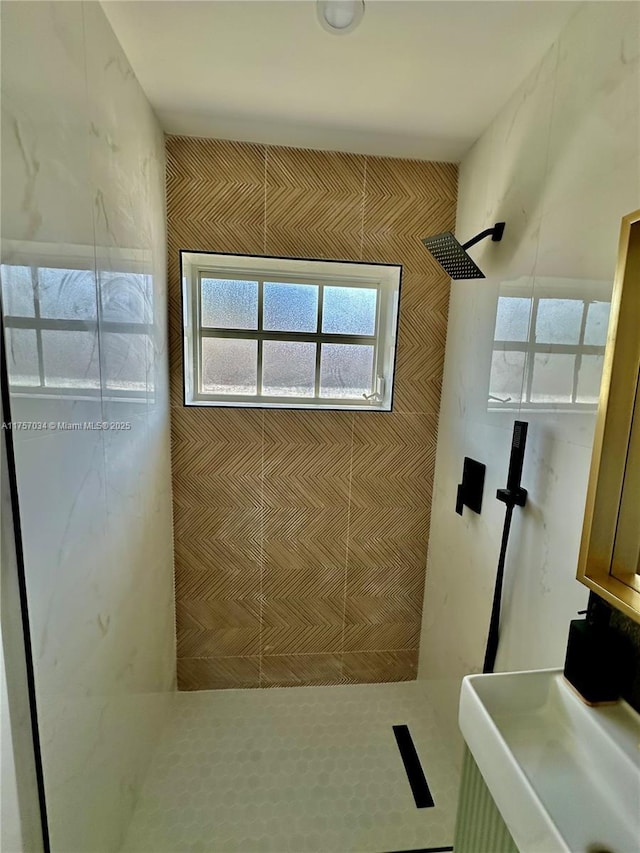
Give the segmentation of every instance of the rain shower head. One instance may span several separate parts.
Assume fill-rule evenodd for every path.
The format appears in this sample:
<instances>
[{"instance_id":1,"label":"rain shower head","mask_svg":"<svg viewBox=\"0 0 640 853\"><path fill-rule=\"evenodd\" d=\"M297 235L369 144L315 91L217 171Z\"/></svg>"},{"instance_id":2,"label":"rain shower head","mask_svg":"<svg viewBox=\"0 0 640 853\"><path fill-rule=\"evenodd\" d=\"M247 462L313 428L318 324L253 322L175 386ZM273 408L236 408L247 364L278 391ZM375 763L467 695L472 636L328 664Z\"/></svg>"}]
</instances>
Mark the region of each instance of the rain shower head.
<instances>
[{"instance_id":1,"label":"rain shower head","mask_svg":"<svg viewBox=\"0 0 640 853\"><path fill-rule=\"evenodd\" d=\"M452 279L464 279L485 278L485 276L468 254L466 250L486 237L491 236L493 242L501 241L505 226L505 222L498 222L493 227L483 231L462 245L451 232L444 232L432 237L424 238L422 242L435 259Z\"/></svg>"}]
</instances>

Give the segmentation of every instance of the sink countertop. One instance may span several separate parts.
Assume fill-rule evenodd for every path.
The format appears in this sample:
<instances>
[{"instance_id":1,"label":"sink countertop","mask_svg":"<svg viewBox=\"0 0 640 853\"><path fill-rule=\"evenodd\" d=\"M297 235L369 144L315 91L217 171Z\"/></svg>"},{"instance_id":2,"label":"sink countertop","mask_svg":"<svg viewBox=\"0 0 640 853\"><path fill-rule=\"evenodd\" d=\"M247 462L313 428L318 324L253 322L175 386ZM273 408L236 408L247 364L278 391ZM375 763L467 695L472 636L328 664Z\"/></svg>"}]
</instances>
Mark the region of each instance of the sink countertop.
<instances>
[{"instance_id":1,"label":"sink countertop","mask_svg":"<svg viewBox=\"0 0 640 853\"><path fill-rule=\"evenodd\" d=\"M587 707L567 683L559 669L524 672L466 676L461 689L459 721L464 738L521 853L640 853L640 715L623 700L611 706Z\"/></svg>"}]
</instances>

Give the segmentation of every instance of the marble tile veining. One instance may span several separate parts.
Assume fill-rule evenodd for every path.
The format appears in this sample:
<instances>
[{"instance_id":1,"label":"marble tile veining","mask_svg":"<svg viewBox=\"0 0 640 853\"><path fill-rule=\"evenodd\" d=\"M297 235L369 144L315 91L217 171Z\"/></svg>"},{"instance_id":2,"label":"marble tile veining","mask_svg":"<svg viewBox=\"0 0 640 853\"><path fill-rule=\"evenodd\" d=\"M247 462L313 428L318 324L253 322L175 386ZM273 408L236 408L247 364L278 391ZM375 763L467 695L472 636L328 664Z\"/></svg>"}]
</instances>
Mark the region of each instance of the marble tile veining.
<instances>
[{"instance_id":1,"label":"marble tile veining","mask_svg":"<svg viewBox=\"0 0 640 853\"><path fill-rule=\"evenodd\" d=\"M2 286L13 421L32 425L15 431L17 477L51 845L59 853L119 850L145 769L170 705L175 684L175 648L169 438L164 171L164 140L154 115L98 3L7 3L2 8Z\"/></svg>"},{"instance_id":2,"label":"marble tile veining","mask_svg":"<svg viewBox=\"0 0 640 853\"><path fill-rule=\"evenodd\" d=\"M460 678L482 666L505 508L495 500L496 489L505 486L513 421L517 418L530 422L523 483L529 491L528 505L515 513L507 560L497 669L508 670L562 665L569 622L586 604L587 592L575 579L606 324L621 217L640 206L640 6L636 3L576 3L576 11L557 40L461 163L457 221L463 239L497 220L506 220L505 238L499 245L481 244L471 251L488 279L452 283L423 622L419 676L439 684L439 717L452 720ZM454 514L456 486L467 454L488 465L482 516ZM498 311L510 309L512 324L497 322ZM515 323L516 302L518 298L522 317Z\"/></svg>"}]
</instances>

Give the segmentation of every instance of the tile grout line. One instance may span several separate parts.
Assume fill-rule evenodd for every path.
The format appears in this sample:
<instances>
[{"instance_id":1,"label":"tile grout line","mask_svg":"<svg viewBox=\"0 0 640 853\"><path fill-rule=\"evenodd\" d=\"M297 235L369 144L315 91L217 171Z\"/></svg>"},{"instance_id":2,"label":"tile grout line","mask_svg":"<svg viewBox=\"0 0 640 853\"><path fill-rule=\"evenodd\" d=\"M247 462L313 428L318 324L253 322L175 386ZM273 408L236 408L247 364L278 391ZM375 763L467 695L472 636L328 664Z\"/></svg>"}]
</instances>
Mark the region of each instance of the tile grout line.
<instances>
[{"instance_id":1,"label":"tile grout line","mask_svg":"<svg viewBox=\"0 0 640 853\"><path fill-rule=\"evenodd\" d=\"M366 201L367 179L367 170L368 156L364 156L363 183L362 193L361 214L361 227L359 260L363 261L364 234L365 210Z\"/></svg>"},{"instance_id":2,"label":"tile grout line","mask_svg":"<svg viewBox=\"0 0 640 853\"><path fill-rule=\"evenodd\" d=\"M346 628L346 606L349 554L351 507L352 479L354 444L355 412L351 414L351 435L349 469L349 481L347 515L347 530L345 550L342 629L340 652L340 679L344 680L344 648ZM367 167L368 159L365 154L364 160L361 209L361 226L359 260L363 259L365 213L367 178Z\"/></svg>"},{"instance_id":3,"label":"tile grout line","mask_svg":"<svg viewBox=\"0 0 640 853\"><path fill-rule=\"evenodd\" d=\"M268 152L269 148L266 144L264 147L264 192L263 215L263 252L266 256L267 250L267 183L268 161Z\"/></svg>"},{"instance_id":4,"label":"tile grout line","mask_svg":"<svg viewBox=\"0 0 640 853\"><path fill-rule=\"evenodd\" d=\"M350 531L352 478L354 443L355 413L351 413L351 436L350 449L349 472L348 504L347 507L347 528L345 550L343 598L342 630L340 652L340 678L344 679L344 646L346 627L346 605L349 553Z\"/></svg>"},{"instance_id":5,"label":"tile grout line","mask_svg":"<svg viewBox=\"0 0 640 853\"><path fill-rule=\"evenodd\" d=\"M259 567L260 575L259 610L260 615L259 622L259 673L258 686L263 687L263 625L264 603L263 593L264 581L264 539L265 517L264 488L265 447L264 432L264 410L261 410L261 474L260 479L261 499ZM267 192L268 157L269 147L264 145L264 173L263 177L264 183L263 206L263 252L266 256L267 248L267 207L268 203Z\"/></svg>"},{"instance_id":6,"label":"tile grout line","mask_svg":"<svg viewBox=\"0 0 640 853\"><path fill-rule=\"evenodd\" d=\"M297 657L338 656L339 652L278 652L268 655L270 657ZM353 650L353 654L362 654L377 653L392 654L398 652L412 652L420 650L414 646L403 647L398 648L384 649L357 649ZM258 657L258 655L216 655L215 657L194 655L181 659L198 660L224 660L237 659L244 660Z\"/></svg>"}]
</instances>

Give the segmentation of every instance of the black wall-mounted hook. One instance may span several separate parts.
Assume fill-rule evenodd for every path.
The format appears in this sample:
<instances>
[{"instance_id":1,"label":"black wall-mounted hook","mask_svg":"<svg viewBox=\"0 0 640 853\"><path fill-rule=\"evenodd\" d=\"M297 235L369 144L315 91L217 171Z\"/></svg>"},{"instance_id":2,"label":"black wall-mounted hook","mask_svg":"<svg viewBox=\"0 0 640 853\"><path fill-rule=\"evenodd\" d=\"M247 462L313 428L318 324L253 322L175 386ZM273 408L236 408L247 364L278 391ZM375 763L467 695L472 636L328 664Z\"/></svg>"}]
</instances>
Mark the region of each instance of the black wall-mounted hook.
<instances>
[{"instance_id":1,"label":"black wall-mounted hook","mask_svg":"<svg viewBox=\"0 0 640 853\"><path fill-rule=\"evenodd\" d=\"M463 515L463 507L466 506L474 512L478 514L481 512L486 466L482 463L465 456L464 460L462 481L458 486L457 492L456 511L459 515Z\"/></svg>"}]
</instances>

